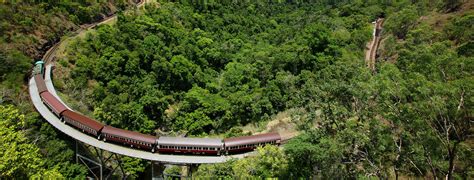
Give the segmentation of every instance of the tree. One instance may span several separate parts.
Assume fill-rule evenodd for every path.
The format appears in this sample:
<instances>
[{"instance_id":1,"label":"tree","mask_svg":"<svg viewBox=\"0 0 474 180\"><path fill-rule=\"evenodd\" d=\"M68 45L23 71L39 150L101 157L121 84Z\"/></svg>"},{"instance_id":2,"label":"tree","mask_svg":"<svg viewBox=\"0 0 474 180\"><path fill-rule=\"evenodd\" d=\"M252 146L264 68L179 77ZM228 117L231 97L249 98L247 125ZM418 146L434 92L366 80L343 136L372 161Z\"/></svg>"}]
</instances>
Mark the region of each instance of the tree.
<instances>
[{"instance_id":1,"label":"tree","mask_svg":"<svg viewBox=\"0 0 474 180\"><path fill-rule=\"evenodd\" d=\"M266 146L257 148L257 153L253 156L237 160L231 160L227 162L221 164L205 165L201 165L194 175L194 177L199 178L213 178L217 177L232 178L277 178L282 177L286 174L288 166L288 161L283 151L279 147L271 145Z\"/></svg>"},{"instance_id":2,"label":"tree","mask_svg":"<svg viewBox=\"0 0 474 180\"><path fill-rule=\"evenodd\" d=\"M415 25L417 17L416 9L412 6L408 6L399 12L395 13L388 18L385 23L384 28L391 32L400 39L404 39L409 30Z\"/></svg>"},{"instance_id":3,"label":"tree","mask_svg":"<svg viewBox=\"0 0 474 180\"><path fill-rule=\"evenodd\" d=\"M233 166L233 171L235 176L240 178L263 177L267 177L273 178L280 177L285 174L288 166L288 161L285 155L282 150L275 146L268 145L268 146L261 147L257 148L257 155L254 157L247 158L237 161Z\"/></svg>"},{"instance_id":4,"label":"tree","mask_svg":"<svg viewBox=\"0 0 474 180\"><path fill-rule=\"evenodd\" d=\"M143 173L145 169L146 161L139 159L126 156L121 157L121 161L123 162L122 166L123 165L124 172L128 173L122 176L127 177L133 179L134 179L138 177L140 173Z\"/></svg>"},{"instance_id":5,"label":"tree","mask_svg":"<svg viewBox=\"0 0 474 180\"><path fill-rule=\"evenodd\" d=\"M463 1L461 0L444 0L446 1L442 1L442 8L448 12L452 12L455 11L462 5Z\"/></svg>"},{"instance_id":6,"label":"tree","mask_svg":"<svg viewBox=\"0 0 474 180\"><path fill-rule=\"evenodd\" d=\"M19 110L11 106L6 106L0 105L0 130L0 177L5 178L16 178L39 177L61 178L63 176L55 169L46 171L44 168L44 160L40 152L38 147L28 141L25 135L24 128L26 124L25 120L25 116L19 113Z\"/></svg>"}]
</instances>

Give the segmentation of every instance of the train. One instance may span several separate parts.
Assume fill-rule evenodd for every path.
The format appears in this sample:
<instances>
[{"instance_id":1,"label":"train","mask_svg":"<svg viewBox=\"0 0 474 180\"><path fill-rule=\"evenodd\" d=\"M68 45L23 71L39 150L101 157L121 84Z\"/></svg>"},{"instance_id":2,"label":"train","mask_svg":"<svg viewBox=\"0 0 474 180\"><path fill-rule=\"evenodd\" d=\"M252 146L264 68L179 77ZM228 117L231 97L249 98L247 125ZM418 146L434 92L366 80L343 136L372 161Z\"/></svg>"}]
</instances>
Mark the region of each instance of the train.
<instances>
[{"instance_id":1,"label":"train","mask_svg":"<svg viewBox=\"0 0 474 180\"><path fill-rule=\"evenodd\" d=\"M276 145L280 145L281 141L281 136L275 132L255 135L227 138L222 139L218 138L200 138L178 137L172 137L162 136L158 137L118 128L104 124L98 121L83 115L70 109L48 91L43 76L44 71L43 63L37 63L33 74L37 89L42 101L54 115L55 115L64 123L100 140L125 146L129 146L132 148L149 151L153 153L157 151L164 154L183 154L206 155L225 155L242 153L251 151L260 146L264 146L269 144Z\"/></svg>"}]
</instances>

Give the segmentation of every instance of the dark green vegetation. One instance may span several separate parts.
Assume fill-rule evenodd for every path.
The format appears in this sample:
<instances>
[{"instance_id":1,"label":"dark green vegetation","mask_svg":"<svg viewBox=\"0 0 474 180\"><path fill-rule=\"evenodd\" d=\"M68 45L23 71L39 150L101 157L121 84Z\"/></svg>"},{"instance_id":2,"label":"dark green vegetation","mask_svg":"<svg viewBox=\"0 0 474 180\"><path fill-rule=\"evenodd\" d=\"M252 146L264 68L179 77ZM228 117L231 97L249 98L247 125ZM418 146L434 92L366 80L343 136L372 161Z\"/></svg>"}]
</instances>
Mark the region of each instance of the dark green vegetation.
<instances>
[{"instance_id":1,"label":"dark green vegetation","mask_svg":"<svg viewBox=\"0 0 474 180\"><path fill-rule=\"evenodd\" d=\"M232 127L265 121L276 113L290 109L303 109L292 115L303 133L285 145L283 151L270 146L259 150L257 157L220 164L201 166L194 175L199 177L220 176L230 178L237 176L249 178L253 176L290 178L311 176L324 179L342 179L370 177L389 178L401 177L452 178L472 179L474 159L472 135L473 107L473 32L474 16L471 1L463 4L460 0L440 1L402 1L394 3L321 1L317 3L284 2L280 3L191 4L163 3L158 6L149 5L146 11L120 15L116 25L99 27L97 32L74 44L68 53L69 57L58 62L69 69L73 81L63 86L63 91L87 104L98 120L122 128L152 133L158 128L167 131L185 130L191 135L235 134ZM1 151L18 152L27 147L29 153L17 155L19 160L34 160L30 165L41 166L28 173L13 162L5 168L0 160L1 177L18 177L47 175L83 178L86 172L82 166L69 163L73 154L70 142L58 137L52 127L39 121L36 114L30 113L23 119L12 106L0 106L3 123ZM19 93L22 76L29 70L32 54L28 54L27 48L11 48L1 52L0 60L9 66L2 67L2 86ZM376 72L369 71L363 60L364 48L373 33L369 23L382 15L387 16ZM75 23L86 22L85 17L94 17L95 10L80 18L70 14L85 14L70 10L63 5L41 11L46 5L7 6L3 8L30 6L34 14L14 18L35 17L47 14L56 17L71 17L66 22ZM134 175L144 171L144 161L124 157L126 170ZM1 40L3 44L30 44L24 34L12 39L6 32ZM26 100L7 92L2 98L8 103L17 105ZM8 31L34 35L33 30L23 32L22 27L30 27L19 23ZM53 40L63 31L45 31ZM17 151L2 144L21 143ZM0 13L4 27L4 19L16 13ZM56 8L66 15L62 16L53 13ZM12 141L11 136L19 136L18 142ZM48 27L67 27L44 23ZM17 125L25 120L26 125ZM39 18L46 21L53 18ZM39 154L35 145L41 149Z\"/></svg>"},{"instance_id":2,"label":"dark green vegetation","mask_svg":"<svg viewBox=\"0 0 474 180\"><path fill-rule=\"evenodd\" d=\"M128 2L117 2L113 3L103 2L97 3L91 2L32 3L20 2L16 3L11 1L7 2L1 1L0 6L0 124L0 179L25 179L29 178L46 179L70 178L85 179L88 170L83 166L74 163L73 141L59 133L36 113L29 102L28 91L26 86L29 73L33 66L34 61L40 59L44 52L64 35L78 29L80 24L95 22L116 11L131 6Z\"/></svg>"},{"instance_id":3,"label":"dark green vegetation","mask_svg":"<svg viewBox=\"0 0 474 180\"><path fill-rule=\"evenodd\" d=\"M158 128L177 131L184 130L193 135L224 133L232 127L266 120L275 113L294 108L305 109L301 114L294 114L303 133L284 146L288 165L274 173L269 163L252 162L255 167L245 170L248 176L346 178L373 176L383 178L404 176L472 178L474 161L468 137L472 134L471 126L473 106L473 61L472 52L473 12L470 4L454 6L445 2L420 1L416 3L401 1L397 3L274 3L194 4L162 3L159 8L150 6L143 12L119 16L117 26L100 26L97 32L76 43L69 51L68 66L74 67L70 75L74 80L69 87L69 93L78 95L84 92L71 89L86 89L86 102L92 108L97 119L118 127L149 133ZM367 69L363 59L364 47L371 37L370 22L382 15L387 16L381 54L375 73ZM205 167L199 175L205 176L214 175L237 176L247 160ZM435 22L423 15L437 16L447 18L442 22Z\"/></svg>"},{"instance_id":4,"label":"dark green vegetation","mask_svg":"<svg viewBox=\"0 0 474 180\"><path fill-rule=\"evenodd\" d=\"M232 127L265 120L271 115L289 108L302 106L312 100L313 92L302 91L303 87L314 80L323 81L319 76L334 76L327 68L363 68L363 61L359 61L366 43L370 38L371 31L368 22L376 17L381 10L339 17L334 9L326 11L321 5L267 4L216 4L207 6L208 10L180 4L164 3L158 8L150 6L146 11L127 15L120 15L116 26L103 26L70 49L69 63L74 65L70 76L75 80L68 86L73 90L84 88L90 89L86 101L94 110L94 114L97 119L117 127L149 133L159 127L176 131L186 130L193 135L225 132ZM341 72L346 76L352 76L352 72Z\"/></svg>"}]
</instances>

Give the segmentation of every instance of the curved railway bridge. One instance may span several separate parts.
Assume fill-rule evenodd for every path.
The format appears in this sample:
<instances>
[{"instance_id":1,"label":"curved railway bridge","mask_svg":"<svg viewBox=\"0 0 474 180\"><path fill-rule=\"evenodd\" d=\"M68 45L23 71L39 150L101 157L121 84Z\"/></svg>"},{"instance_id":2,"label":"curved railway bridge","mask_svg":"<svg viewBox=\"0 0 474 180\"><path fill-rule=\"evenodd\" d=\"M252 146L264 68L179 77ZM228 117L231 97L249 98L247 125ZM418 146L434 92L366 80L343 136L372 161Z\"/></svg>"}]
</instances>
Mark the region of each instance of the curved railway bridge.
<instances>
[{"instance_id":1,"label":"curved railway bridge","mask_svg":"<svg viewBox=\"0 0 474 180\"><path fill-rule=\"evenodd\" d=\"M196 164L217 163L221 163L234 158L242 158L251 154L253 152L223 156L213 156L191 155L162 154L141 150L99 140L95 137L88 135L73 127L61 122L61 120L52 112L48 108L42 101L34 76L33 75L29 81L29 92L31 100L35 108L41 115L41 116L57 129L63 133L71 137L77 141L101 150L104 150L113 153L146 160L157 162L173 164ZM72 111L72 109L65 104L57 94L52 81L52 71L54 67L54 56L57 49L62 42L62 40L50 48L42 58L45 62L44 81L48 92L63 104L68 109ZM115 17L115 15L106 18L100 22L84 25L82 28L75 32L76 35L82 31L90 29ZM146 2L146 0L142 0L137 3L137 7L143 6Z\"/></svg>"},{"instance_id":2,"label":"curved railway bridge","mask_svg":"<svg viewBox=\"0 0 474 180\"><path fill-rule=\"evenodd\" d=\"M45 119L58 130L71 137L79 141L94 147L114 153L127 156L148 160L174 164L195 164L218 163L224 162L233 158L241 158L247 156L253 152L241 154L225 156L210 156L188 155L177 155L153 153L146 151L131 148L110 143L99 140L92 136L87 135L76 129L66 124L62 123L58 117L51 112L41 100L34 78L29 79L29 89L30 97L36 109L41 115ZM52 83L51 74L53 65L47 64L45 72L45 81L48 91L55 97L60 100L59 96L58 96Z\"/></svg>"}]
</instances>

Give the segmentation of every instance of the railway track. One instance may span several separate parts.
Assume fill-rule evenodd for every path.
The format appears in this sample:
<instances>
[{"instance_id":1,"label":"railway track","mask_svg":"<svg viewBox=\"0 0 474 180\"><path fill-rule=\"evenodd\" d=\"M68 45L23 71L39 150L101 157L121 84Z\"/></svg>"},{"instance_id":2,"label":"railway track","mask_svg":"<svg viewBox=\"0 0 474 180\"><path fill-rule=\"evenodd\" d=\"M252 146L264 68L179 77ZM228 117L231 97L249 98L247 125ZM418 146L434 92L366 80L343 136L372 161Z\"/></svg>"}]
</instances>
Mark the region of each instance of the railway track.
<instances>
[{"instance_id":1,"label":"railway track","mask_svg":"<svg viewBox=\"0 0 474 180\"><path fill-rule=\"evenodd\" d=\"M209 163L218 163L226 161L233 158L241 158L253 154L253 152L231 155L210 157L204 156L188 156L178 155L156 154L146 151L120 146L113 146L108 143L100 141L83 133L79 132L75 129L60 123L56 112L56 116L49 111L45 104L51 105L51 103L42 103L43 98L39 96L38 90L36 86L36 81L32 77L29 84L30 96L37 111L51 124L64 133L75 139L91 146L111 152L128 156L144 159L155 161L174 163L196 164ZM44 80L47 87L47 91L50 92L53 97L57 99L56 103L66 105L55 92L56 92L51 80L52 68L56 60L55 57L59 48L65 39L63 39L56 43L50 48L46 52L43 57L46 69ZM85 31L95 27L100 24L110 20L117 16L113 15L106 18L100 22L84 25L83 25L77 30L74 33L70 38ZM67 109L71 108L66 107Z\"/></svg>"},{"instance_id":2,"label":"railway track","mask_svg":"<svg viewBox=\"0 0 474 180\"><path fill-rule=\"evenodd\" d=\"M374 27L373 39L372 39L368 52L368 54L366 54L367 67L373 71L374 72L375 72L375 68L376 60L377 50L380 44L382 27L384 20L383 18L380 18L376 20Z\"/></svg>"},{"instance_id":3,"label":"railway track","mask_svg":"<svg viewBox=\"0 0 474 180\"><path fill-rule=\"evenodd\" d=\"M115 14L113 14L113 15L105 17L105 18L98 22L87 24L80 25L80 28L74 32L71 36L71 38L81 33L82 32L96 27L96 26L106 22L118 16ZM46 65L47 64L52 63L54 60L54 56L59 46L63 43L65 39L63 39L58 42L54 44L51 48L49 48L43 56L43 58L42 58ZM140 0L136 5L137 8L141 7L148 1L144 0Z\"/></svg>"}]
</instances>

